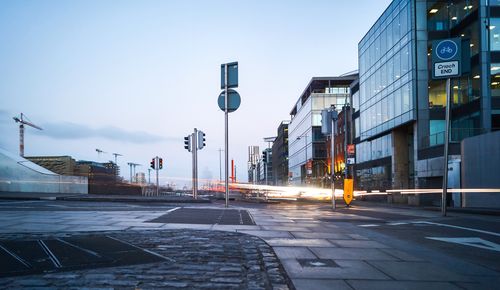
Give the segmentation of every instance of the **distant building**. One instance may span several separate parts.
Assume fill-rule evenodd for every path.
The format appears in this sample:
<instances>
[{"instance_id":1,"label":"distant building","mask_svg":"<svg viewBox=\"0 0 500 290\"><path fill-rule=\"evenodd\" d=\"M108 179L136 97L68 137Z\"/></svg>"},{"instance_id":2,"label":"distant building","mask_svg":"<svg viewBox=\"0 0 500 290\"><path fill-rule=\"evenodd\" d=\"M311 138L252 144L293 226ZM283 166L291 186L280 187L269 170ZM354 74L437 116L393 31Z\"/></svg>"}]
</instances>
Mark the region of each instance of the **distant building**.
<instances>
[{"instance_id":1,"label":"distant building","mask_svg":"<svg viewBox=\"0 0 500 290\"><path fill-rule=\"evenodd\" d=\"M321 111L326 108L335 105L337 109L342 108L350 96L350 84L357 79L357 72L353 72L337 77L313 77L303 92L290 112L291 120L288 126L289 142L289 158L288 163L290 178L290 183L297 185L302 184L309 184L319 186L325 185L328 178L328 165L326 145L326 138L321 132Z\"/></svg>"},{"instance_id":2,"label":"distant building","mask_svg":"<svg viewBox=\"0 0 500 290\"><path fill-rule=\"evenodd\" d=\"M272 146L272 173L274 180L274 185L286 185L289 183L288 164L288 126L291 121L282 121L277 130L277 136Z\"/></svg>"},{"instance_id":3,"label":"distant building","mask_svg":"<svg viewBox=\"0 0 500 290\"><path fill-rule=\"evenodd\" d=\"M261 184L268 185L272 185L273 183L272 160L272 150L271 148L267 148L262 151L262 158L260 159L259 174L259 183Z\"/></svg>"},{"instance_id":4,"label":"distant building","mask_svg":"<svg viewBox=\"0 0 500 290\"><path fill-rule=\"evenodd\" d=\"M25 158L53 172L62 175L77 175L75 173L77 166L76 161L72 157L68 156L30 156Z\"/></svg>"},{"instance_id":5,"label":"distant building","mask_svg":"<svg viewBox=\"0 0 500 290\"><path fill-rule=\"evenodd\" d=\"M254 183L258 183L259 179L259 168L260 170L259 161L260 157L259 146L248 146L248 182L254 184Z\"/></svg>"}]
</instances>

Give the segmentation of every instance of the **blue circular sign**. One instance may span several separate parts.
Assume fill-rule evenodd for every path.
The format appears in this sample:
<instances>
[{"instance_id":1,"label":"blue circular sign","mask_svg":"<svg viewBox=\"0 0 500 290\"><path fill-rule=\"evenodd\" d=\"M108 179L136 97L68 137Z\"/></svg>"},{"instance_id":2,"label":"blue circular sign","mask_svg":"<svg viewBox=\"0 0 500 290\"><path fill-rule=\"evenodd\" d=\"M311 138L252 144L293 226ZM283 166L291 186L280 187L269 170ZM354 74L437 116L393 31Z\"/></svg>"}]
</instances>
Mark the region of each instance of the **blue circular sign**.
<instances>
[{"instance_id":1,"label":"blue circular sign","mask_svg":"<svg viewBox=\"0 0 500 290\"><path fill-rule=\"evenodd\" d=\"M238 92L232 89L228 89L228 113L236 111L239 107L241 103L241 98ZM222 92L221 92L218 98L218 104L221 110L225 112L225 95L224 91Z\"/></svg>"},{"instance_id":2,"label":"blue circular sign","mask_svg":"<svg viewBox=\"0 0 500 290\"><path fill-rule=\"evenodd\" d=\"M439 42L437 46L436 47L436 52L435 52L437 57L442 60L449 60L455 57L458 51L458 47L456 43L454 41L450 40L444 40L440 42Z\"/></svg>"}]
</instances>

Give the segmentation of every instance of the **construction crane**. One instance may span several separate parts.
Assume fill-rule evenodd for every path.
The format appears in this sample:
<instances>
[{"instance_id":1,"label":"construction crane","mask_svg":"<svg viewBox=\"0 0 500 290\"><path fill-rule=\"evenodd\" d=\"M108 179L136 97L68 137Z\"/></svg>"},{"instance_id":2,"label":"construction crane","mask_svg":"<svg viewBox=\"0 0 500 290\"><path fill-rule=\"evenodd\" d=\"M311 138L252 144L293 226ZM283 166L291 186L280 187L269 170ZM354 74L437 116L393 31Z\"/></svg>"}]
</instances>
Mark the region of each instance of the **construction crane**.
<instances>
[{"instance_id":1,"label":"construction crane","mask_svg":"<svg viewBox=\"0 0 500 290\"><path fill-rule=\"evenodd\" d=\"M124 156L122 154L116 153L112 153L113 156L114 154L114 159L116 165L117 163L117 157L120 156Z\"/></svg>"},{"instance_id":2,"label":"construction crane","mask_svg":"<svg viewBox=\"0 0 500 290\"><path fill-rule=\"evenodd\" d=\"M130 166L130 182L133 183L134 183L134 178L132 177L135 177L135 170L136 166L141 166L141 164L130 162L129 162L126 164Z\"/></svg>"},{"instance_id":3,"label":"construction crane","mask_svg":"<svg viewBox=\"0 0 500 290\"><path fill-rule=\"evenodd\" d=\"M22 112L20 115L20 118L16 117L13 117L13 118L16 123L20 123L19 129L20 145L20 156L23 157L24 157L24 125L26 125L40 130L44 130L42 128L30 122L25 120L25 116Z\"/></svg>"},{"instance_id":4,"label":"construction crane","mask_svg":"<svg viewBox=\"0 0 500 290\"><path fill-rule=\"evenodd\" d=\"M108 153L103 151L104 150L99 149L95 149L98 154L98 158L100 161L100 157L102 153Z\"/></svg>"}]
</instances>

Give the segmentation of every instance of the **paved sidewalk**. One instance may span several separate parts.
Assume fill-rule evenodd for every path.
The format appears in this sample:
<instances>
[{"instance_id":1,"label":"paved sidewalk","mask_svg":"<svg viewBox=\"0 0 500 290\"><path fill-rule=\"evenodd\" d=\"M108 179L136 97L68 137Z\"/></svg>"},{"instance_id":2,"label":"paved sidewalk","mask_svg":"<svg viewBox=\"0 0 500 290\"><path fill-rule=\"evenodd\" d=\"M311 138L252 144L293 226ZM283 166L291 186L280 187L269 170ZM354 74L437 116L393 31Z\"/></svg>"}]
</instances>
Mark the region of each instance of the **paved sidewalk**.
<instances>
[{"instance_id":1,"label":"paved sidewalk","mask_svg":"<svg viewBox=\"0 0 500 290\"><path fill-rule=\"evenodd\" d=\"M352 225L351 221L371 223L376 219L344 212L333 211L326 206L322 207L287 204L267 207L250 205L246 208L251 214L256 225L183 224L165 223L154 223L150 221L166 213L166 211L121 211L105 212L101 211L27 212L0 212L0 233L63 232L88 231L130 231L151 229L160 234L170 230L193 229L210 231L213 237L226 235L217 231L244 233L261 238L272 247L287 274L297 289L428 289L493 289L500 281L498 273L494 272L487 275L462 268L447 269L427 257L414 255L380 238L375 238L364 228ZM436 212L418 210L390 208L391 213L410 213L421 220L438 216ZM187 206L195 208L223 208L218 203L209 206L193 205ZM165 254L176 249L171 247ZM200 249L201 254L208 249ZM207 243L212 244L209 237Z\"/></svg>"}]
</instances>

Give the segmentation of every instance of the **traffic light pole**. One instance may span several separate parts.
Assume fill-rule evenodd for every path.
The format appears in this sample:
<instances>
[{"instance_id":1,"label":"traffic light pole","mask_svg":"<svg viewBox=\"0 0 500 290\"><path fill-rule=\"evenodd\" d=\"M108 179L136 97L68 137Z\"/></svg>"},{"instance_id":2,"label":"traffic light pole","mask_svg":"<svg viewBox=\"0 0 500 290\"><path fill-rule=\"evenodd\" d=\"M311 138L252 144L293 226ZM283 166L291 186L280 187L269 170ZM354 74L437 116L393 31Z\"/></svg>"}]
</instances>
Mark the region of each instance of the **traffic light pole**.
<instances>
[{"instance_id":1,"label":"traffic light pole","mask_svg":"<svg viewBox=\"0 0 500 290\"><path fill-rule=\"evenodd\" d=\"M197 200L198 190L198 165L197 158L198 144L197 140L198 136L198 132L197 128L194 128L194 131L192 139L193 155L193 198Z\"/></svg>"},{"instance_id":2,"label":"traffic light pole","mask_svg":"<svg viewBox=\"0 0 500 290\"><path fill-rule=\"evenodd\" d=\"M156 178L156 195L159 196L159 158L157 155L155 158L155 162Z\"/></svg>"},{"instance_id":3,"label":"traffic light pole","mask_svg":"<svg viewBox=\"0 0 500 290\"><path fill-rule=\"evenodd\" d=\"M224 100L225 108L224 113L225 111L225 205L226 209L228 207L229 195L228 172L228 162L229 158L228 149L229 145L228 138L228 66L226 63L224 68L225 70L225 82L224 80L225 87Z\"/></svg>"}]
</instances>

